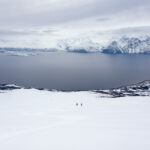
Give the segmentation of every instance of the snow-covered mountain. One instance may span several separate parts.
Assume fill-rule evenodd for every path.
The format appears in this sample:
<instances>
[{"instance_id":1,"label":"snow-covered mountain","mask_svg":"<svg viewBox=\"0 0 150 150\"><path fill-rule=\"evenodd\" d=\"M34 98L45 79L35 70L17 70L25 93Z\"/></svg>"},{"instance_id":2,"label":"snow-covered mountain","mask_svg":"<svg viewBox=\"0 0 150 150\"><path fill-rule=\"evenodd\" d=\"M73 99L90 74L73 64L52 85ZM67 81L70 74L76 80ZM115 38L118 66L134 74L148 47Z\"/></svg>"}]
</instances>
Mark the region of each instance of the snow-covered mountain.
<instances>
[{"instance_id":1,"label":"snow-covered mountain","mask_svg":"<svg viewBox=\"0 0 150 150\"><path fill-rule=\"evenodd\" d=\"M102 49L102 52L105 53L110 53L114 54L119 53L125 53L129 54L133 53L131 54L138 53L150 53L150 37L145 37L144 39L136 37L130 37L132 38L124 37L118 40L119 41L115 40L113 41Z\"/></svg>"},{"instance_id":2,"label":"snow-covered mountain","mask_svg":"<svg viewBox=\"0 0 150 150\"><path fill-rule=\"evenodd\" d=\"M59 30L54 34L53 35L46 32L47 33L41 31L41 34L37 34L33 33L29 36L30 35L23 35L23 36L19 34L17 37L10 36L4 37L6 36L0 38L0 52L3 53L13 55L23 55L21 56L33 55L40 52L63 51L67 52L88 53L97 52L113 54L123 53L127 54L142 53L150 53L150 27L133 27L131 28L127 28L108 30L104 31L100 30L80 31L68 30L63 29L59 31Z\"/></svg>"},{"instance_id":3,"label":"snow-covered mountain","mask_svg":"<svg viewBox=\"0 0 150 150\"><path fill-rule=\"evenodd\" d=\"M78 37L76 37L68 38L64 40L60 40L58 46L61 50L62 49L66 51L77 52L97 52L113 54L124 53L128 54L141 53L150 53L150 27L134 27L132 28L125 28L113 30L101 31L96 31L79 34Z\"/></svg>"},{"instance_id":4,"label":"snow-covered mountain","mask_svg":"<svg viewBox=\"0 0 150 150\"><path fill-rule=\"evenodd\" d=\"M41 52L45 52L62 51L71 52L82 53L86 53L99 52L109 54L145 54L150 53L150 37L141 38L137 37L123 37L120 39L114 40L107 43L108 44L103 45L100 43L95 43L91 41L87 41L87 43L83 44L82 42L77 44L77 42L76 41L67 43L67 41L63 43L59 44L59 48L58 49L44 48L6 48L0 48L0 52L3 53L13 55L20 55L24 56L37 54L37 53Z\"/></svg>"},{"instance_id":5,"label":"snow-covered mountain","mask_svg":"<svg viewBox=\"0 0 150 150\"><path fill-rule=\"evenodd\" d=\"M63 47L64 50L68 52L74 52L85 53L98 52L110 54L135 54L150 53L150 37L146 36L148 37L123 37L119 39L113 40L111 40L105 44L91 41L87 41L87 43L83 44L82 42L77 44L77 41L71 42L71 41L67 43L67 42L62 44L64 44L62 47L62 45L60 46L61 48Z\"/></svg>"}]
</instances>

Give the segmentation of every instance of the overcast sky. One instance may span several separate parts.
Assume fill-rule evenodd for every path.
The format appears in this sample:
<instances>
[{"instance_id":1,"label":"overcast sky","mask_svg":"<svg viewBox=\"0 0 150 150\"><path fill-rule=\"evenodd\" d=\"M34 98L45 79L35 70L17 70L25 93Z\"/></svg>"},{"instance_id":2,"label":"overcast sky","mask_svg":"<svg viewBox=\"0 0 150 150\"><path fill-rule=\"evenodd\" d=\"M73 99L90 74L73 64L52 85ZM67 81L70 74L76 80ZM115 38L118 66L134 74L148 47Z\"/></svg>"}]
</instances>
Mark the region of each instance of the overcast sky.
<instances>
[{"instance_id":1,"label":"overcast sky","mask_svg":"<svg viewBox=\"0 0 150 150\"><path fill-rule=\"evenodd\" d=\"M95 41L96 37L98 37L98 43L104 40L103 30L106 34L106 37L107 41L110 36L106 30L110 30L114 29L120 30L114 33L117 34L126 34L128 33L123 31L131 31L131 29L135 33L144 33L149 34L150 18L150 0L0 0L0 47L54 47L61 41L71 40L79 41L83 44L86 39ZM126 29L130 27L130 30ZM101 39L100 41L99 36Z\"/></svg>"},{"instance_id":2,"label":"overcast sky","mask_svg":"<svg viewBox=\"0 0 150 150\"><path fill-rule=\"evenodd\" d=\"M33 27L37 26L41 27L46 26L55 26L68 25L69 27L78 26L86 27L89 26L95 26L103 28L107 26L112 27L120 25L121 26L139 26L150 25L150 0L0 0L0 19L1 27Z\"/></svg>"}]
</instances>

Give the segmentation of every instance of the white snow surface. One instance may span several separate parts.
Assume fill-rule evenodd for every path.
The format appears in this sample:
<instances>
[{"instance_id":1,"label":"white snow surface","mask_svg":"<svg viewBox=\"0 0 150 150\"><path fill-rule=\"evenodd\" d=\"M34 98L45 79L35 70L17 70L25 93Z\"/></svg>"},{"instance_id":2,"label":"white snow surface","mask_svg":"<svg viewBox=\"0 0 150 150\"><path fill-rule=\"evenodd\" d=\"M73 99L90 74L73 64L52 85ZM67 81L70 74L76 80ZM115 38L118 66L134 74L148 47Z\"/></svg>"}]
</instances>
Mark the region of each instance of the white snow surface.
<instances>
[{"instance_id":1,"label":"white snow surface","mask_svg":"<svg viewBox=\"0 0 150 150\"><path fill-rule=\"evenodd\" d=\"M34 89L16 89L18 90L0 92L0 149L3 150L149 150L150 148L150 97L134 97L112 98L101 98L98 93L91 92L87 91L83 92L68 92L46 91L42 91ZM77 102L79 105L75 106ZM82 102L83 106L80 105Z\"/></svg>"}]
</instances>

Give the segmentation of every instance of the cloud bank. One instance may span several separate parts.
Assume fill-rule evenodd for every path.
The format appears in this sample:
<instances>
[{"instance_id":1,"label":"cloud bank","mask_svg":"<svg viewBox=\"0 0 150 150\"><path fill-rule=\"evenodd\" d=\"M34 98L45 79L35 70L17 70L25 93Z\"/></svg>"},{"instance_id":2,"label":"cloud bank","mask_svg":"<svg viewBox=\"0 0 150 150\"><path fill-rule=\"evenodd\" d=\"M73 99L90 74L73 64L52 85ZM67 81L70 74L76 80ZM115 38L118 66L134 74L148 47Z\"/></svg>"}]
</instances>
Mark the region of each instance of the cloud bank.
<instances>
[{"instance_id":1,"label":"cloud bank","mask_svg":"<svg viewBox=\"0 0 150 150\"><path fill-rule=\"evenodd\" d=\"M0 47L31 47L38 48L36 47L45 48L61 48L71 44L72 46L81 47L80 45L90 46L93 42L100 45L103 45L111 39L114 38L114 40L119 37L120 38L125 35L130 37L132 32L132 36L135 36L135 33L141 36L147 36L149 33L150 19L150 1L148 0L93 0L1 0L0 3Z\"/></svg>"},{"instance_id":2,"label":"cloud bank","mask_svg":"<svg viewBox=\"0 0 150 150\"><path fill-rule=\"evenodd\" d=\"M106 20L113 26L118 20L118 24L124 23L134 25L135 23L144 24L150 24L149 20L150 14L149 12L150 8L150 1L148 0L112 0L70 0L33 0L0 0L0 18L1 26L24 26L24 27L28 26L32 27L33 26L45 26L65 24L65 23L72 22L72 26L74 26L73 24L79 21L83 23L88 18L90 22L92 17L93 18L92 22L96 18L110 18ZM106 19L98 19L102 21Z\"/></svg>"}]
</instances>

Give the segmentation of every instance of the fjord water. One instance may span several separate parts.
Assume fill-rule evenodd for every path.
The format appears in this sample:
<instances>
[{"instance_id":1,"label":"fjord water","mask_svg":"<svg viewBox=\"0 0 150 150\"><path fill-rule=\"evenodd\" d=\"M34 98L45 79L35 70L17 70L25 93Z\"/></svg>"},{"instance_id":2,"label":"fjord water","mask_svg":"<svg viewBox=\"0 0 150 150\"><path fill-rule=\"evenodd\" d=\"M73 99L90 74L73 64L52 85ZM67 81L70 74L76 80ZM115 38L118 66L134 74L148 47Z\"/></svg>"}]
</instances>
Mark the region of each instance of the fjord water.
<instances>
[{"instance_id":1,"label":"fjord water","mask_svg":"<svg viewBox=\"0 0 150 150\"><path fill-rule=\"evenodd\" d=\"M0 55L0 83L16 84L22 86L26 87L43 88L61 90L84 90L103 89L107 89L138 82L145 80L150 80L150 55L138 54L127 55L123 54L115 55L96 53L88 54L90 53L84 54L77 53L57 52L52 52L50 53L43 53L39 55L25 57L17 56L12 56Z\"/></svg>"}]
</instances>

